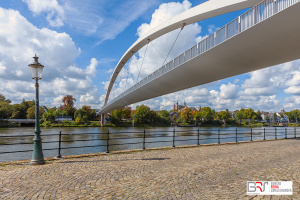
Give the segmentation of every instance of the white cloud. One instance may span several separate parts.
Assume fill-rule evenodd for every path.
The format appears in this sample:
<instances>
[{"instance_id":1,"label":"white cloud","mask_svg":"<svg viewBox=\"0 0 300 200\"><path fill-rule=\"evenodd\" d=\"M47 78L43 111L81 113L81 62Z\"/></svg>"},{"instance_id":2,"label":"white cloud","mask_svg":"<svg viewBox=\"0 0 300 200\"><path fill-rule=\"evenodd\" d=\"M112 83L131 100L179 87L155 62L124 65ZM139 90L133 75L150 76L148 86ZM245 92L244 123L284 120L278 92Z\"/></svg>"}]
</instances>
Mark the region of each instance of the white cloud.
<instances>
[{"instance_id":1,"label":"white cloud","mask_svg":"<svg viewBox=\"0 0 300 200\"><path fill-rule=\"evenodd\" d=\"M47 13L47 14L46 18L50 25L51 26L55 27L59 27L64 25L63 20L64 22L64 15L65 15L63 7L59 5L57 0L21 0L28 4L29 9L33 12L33 13L38 15L44 12Z\"/></svg>"},{"instance_id":2,"label":"white cloud","mask_svg":"<svg viewBox=\"0 0 300 200\"><path fill-rule=\"evenodd\" d=\"M84 69L77 67L74 61L81 53L80 48L77 47L70 36L65 33L59 33L46 28L40 29L34 26L29 22L17 11L0 8L0 30L5 30L0 32L0 86L1 84L0 92L15 103L19 103L24 98L27 100L35 98L35 89L28 65L33 61L32 57L36 54L40 57L39 62L44 65L43 76L40 82L40 92L41 104L45 103L53 105L59 105L63 96L70 94L78 98L82 95L87 96L92 96L96 99L95 103L98 103L99 95L97 89L93 84L91 79L97 72L96 68L98 61L94 58L91 59L91 64ZM53 97L54 102L50 103ZM60 99L59 104L57 98Z\"/></svg>"},{"instance_id":3,"label":"white cloud","mask_svg":"<svg viewBox=\"0 0 300 200\"><path fill-rule=\"evenodd\" d=\"M231 84L230 81L227 85L223 84L221 85L220 90L220 96L224 99L234 99L236 96L236 92L237 88L235 84Z\"/></svg>"}]
</instances>

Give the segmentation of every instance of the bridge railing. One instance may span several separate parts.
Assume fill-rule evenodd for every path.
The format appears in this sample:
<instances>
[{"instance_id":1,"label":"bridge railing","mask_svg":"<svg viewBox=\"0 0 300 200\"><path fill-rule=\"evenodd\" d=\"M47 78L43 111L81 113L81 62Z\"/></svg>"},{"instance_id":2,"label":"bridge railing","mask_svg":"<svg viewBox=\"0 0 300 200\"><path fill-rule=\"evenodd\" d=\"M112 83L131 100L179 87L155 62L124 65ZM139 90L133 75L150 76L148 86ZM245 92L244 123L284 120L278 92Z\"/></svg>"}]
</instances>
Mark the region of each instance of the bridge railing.
<instances>
[{"instance_id":1,"label":"bridge railing","mask_svg":"<svg viewBox=\"0 0 300 200\"><path fill-rule=\"evenodd\" d=\"M152 81L167 72L170 71L184 63L212 48L218 45L240 33L250 28L256 24L289 7L299 2L300 0L265 0L260 3L252 8L217 31L200 42L184 53L175 58L142 80L142 84L136 84L131 87L108 103L104 108L109 105L140 87Z\"/></svg>"},{"instance_id":2,"label":"bridge railing","mask_svg":"<svg viewBox=\"0 0 300 200\"><path fill-rule=\"evenodd\" d=\"M114 132L110 130L100 133L64 133L61 131L57 134L42 134L43 140L42 142L44 154L50 157L65 155L72 155L90 153L97 153L114 151L119 150L144 149L158 147L171 147L191 145L211 144L215 143L218 144L230 142L236 143L244 141L288 139L293 139L298 138L300 129L295 127L277 128L273 128L217 128L209 129L193 128L182 130L176 130L176 129L164 131L165 130L148 130L124 132ZM0 162L16 159L20 160L25 158L30 159L33 146L33 141L34 135L0 135ZM15 156L10 156L14 153L18 153L21 155ZM3 157L4 154L10 154L6 157Z\"/></svg>"}]
</instances>

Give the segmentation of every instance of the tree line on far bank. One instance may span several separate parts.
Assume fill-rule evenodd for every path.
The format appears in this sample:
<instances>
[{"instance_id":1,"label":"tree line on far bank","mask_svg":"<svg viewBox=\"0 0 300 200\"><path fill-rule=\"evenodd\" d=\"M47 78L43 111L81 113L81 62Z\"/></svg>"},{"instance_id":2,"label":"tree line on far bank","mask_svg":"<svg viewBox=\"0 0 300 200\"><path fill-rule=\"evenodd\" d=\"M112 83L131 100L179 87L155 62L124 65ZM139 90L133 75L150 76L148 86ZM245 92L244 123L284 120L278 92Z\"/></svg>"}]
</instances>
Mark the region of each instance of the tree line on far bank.
<instances>
[{"instance_id":1,"label":"tree line on far bank","mask_svg":"<svg viewBox=\"0 0 300 200\"><path fill-rule=\"evenodd\" d=\"M76 109L73 102L77 100L71 96L73 95L66 95L62 100L63 106L60 108L55 107L49 108L46 111L44 107L39 106L39 116L42 120L48 124L55 123L55 118L63 116L69 116L79 124L87 123L90 121L97 120L96 111L89 106L84 106L80 109ZM11 105L11 101L4 96L0 94L0 117L3 121L3 119L35 119L35 100L29 101L24 100L19 104L15 104Z\"/></svg>"}]
</instances>

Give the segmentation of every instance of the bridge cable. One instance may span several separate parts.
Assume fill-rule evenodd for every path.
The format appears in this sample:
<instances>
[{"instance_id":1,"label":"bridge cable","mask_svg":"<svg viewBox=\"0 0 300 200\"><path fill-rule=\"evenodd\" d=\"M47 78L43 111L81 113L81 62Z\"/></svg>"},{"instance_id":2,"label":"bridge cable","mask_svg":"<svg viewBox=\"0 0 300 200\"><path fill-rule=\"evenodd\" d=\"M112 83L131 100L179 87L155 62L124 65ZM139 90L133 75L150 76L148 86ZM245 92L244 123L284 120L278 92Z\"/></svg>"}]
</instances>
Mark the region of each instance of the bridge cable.
<instances>
[{"instance_id":1,"label":"bridge cable","mask_svg":"<svg viewBox=\"0 0 300 200\"><path fill-rule=\"evenodd\" d=\"M148 40L148 44L147 44L144 56L142 62L139 72L137 79L137 83L136 81L137 84L138 80L142 66L143 66L143 64L146 54L150 40L149 38Z\"/></svg>"},{"instance_id":2,"label":"bridge cable","mask_svg":"<svg viewBox=\"0 0 300 200\"><path fill-rule=\"evenodd\" d=\"M164 65L164 64L166 61L169 55L177 40L179 36L185 25L185 22L181 28L180 32L178 33L177 37L174 42L169 52L162 65L163 67Z\"/></svg>"},{"instance_id":3,"label":"bridge cable","mask_svg":"<svg viewBox=\"0 0 300 200\"><path fill-rule=\"evenodd\" d=\"M151 44L161 56L164 60L166 58L163 56L162 55L158 50L153 44L152 42Z\"/></svg>"},{"instance_id":4,"label":"bridge cable","mask_svg":"<svg viewBox=\"0 0 300 200\"><path fill-rule=\"evenodd\" d=\"M127 89L127 83L129 75L129 69L130 65L128 65L127 75L126 79L125 92ZM132 58L131 56L131 60L132 62ZM130 63L130 62L129 61L129 63Z\"/></svg>"}]
</instances>

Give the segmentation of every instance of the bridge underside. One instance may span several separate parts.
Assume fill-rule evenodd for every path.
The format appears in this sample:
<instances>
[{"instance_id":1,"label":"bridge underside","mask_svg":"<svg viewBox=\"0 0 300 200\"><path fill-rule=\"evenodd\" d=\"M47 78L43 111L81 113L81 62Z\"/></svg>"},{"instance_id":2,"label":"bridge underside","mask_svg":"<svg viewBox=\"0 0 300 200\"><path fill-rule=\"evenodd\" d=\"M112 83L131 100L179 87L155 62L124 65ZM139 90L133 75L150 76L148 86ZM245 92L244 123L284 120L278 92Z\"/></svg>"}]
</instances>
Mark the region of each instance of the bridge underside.
<instances>
[{"instance_id":1,"label":"bridge underside","mask_svg":"<svg viewBox=\"0 0 300 200\"><path fill-rule=\"evenodd\" d=\"M129 105L138 102L175 92L197 86L245 73L280 64L298 59L300 59L300 3L297 3L246 30L216 46L200 55L188 61L166 73L160 76L154 80L135 90L111 104L102 109L100 113L106 113L123 106Z\"/></svg>"}]
</instances>

